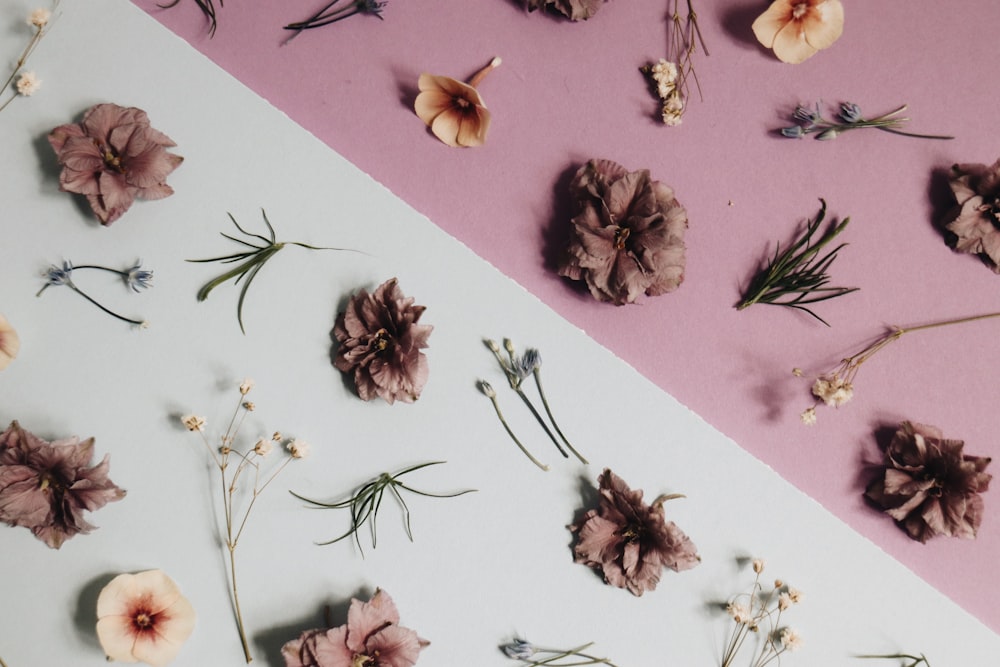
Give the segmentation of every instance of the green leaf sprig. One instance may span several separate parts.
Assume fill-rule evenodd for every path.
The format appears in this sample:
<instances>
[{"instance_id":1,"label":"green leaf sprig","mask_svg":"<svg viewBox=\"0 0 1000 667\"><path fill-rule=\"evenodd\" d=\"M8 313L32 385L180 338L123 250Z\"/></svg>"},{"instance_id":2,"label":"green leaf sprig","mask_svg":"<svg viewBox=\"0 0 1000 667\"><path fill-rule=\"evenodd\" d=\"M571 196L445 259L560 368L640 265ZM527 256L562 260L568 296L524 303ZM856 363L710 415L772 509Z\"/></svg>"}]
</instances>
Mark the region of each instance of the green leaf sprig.
<instances>
[{"instance_id":1,"label":"green leaf sprig","mask_svg":"<svg viewBox=\"0 0 1000 667\"><path fill-rule=\"evenodd\" d=\"M826 214L826 201L820 198L821 208L816 217L808 222L804 231L792 244L783 251L779 243L766 267L756 274L736 308L742 310L756 303L786 306L804 311L824 324L830 324L806 306L857 291L856 287L830 287L827 271L839 252L846 244L842 243L820 257L820 251L842 232L850 221L849 216L838 223L831 223L827 230L814 243L813 238L821 226Z\"/></svg>"},{"instance_id":2,"label":"green leaf sprig","mask_svg":"<svg viewBox=\"0 0 1000 667\"><path fill-rule=\"evenodd\" d=\"M204 301L214 288L235 277L235 284L244 281L240 292L237 309L238 320L241 330L245 335L245 329L242 317L242 309L249 286L268 260L286 246L292 245L312 250L327 250L350 251L350 249L314 246L299 242L277 242L274 229L262 208L263 219L268 231L268 237L249 232L239 225L232 214L226 213L234 225L249 241L221 232L222 236L249 249L227 255L203 259L190 259L185 261L198 263L219 262L224 264L239 263L236 267L203 284L197 295L198 302ZM259 240L261 244L255 244L253 240Z\"/></svg>"},{"instance_id":3,"label":"green leaf sprig","mask_svg":"<svg viewBox=\"0 0 1000 667\"><path fill-rule=\"evenodd\" d=\"M344 509L349 508L351 512L351 527L343 534L333 539L316 543L320 545L329 545L345 539L353 535L359 550L363 553L359 534L363 525L368 522L373 550L377 544L376 520L386 489L394 496L403 510L405 531L411 542L413 541L409 510L399 490L404 490L424 497L441 498L455 497L477 491L469 489L449 494L436 494L418 490L404 484L399 478L409 473L431 466L446 463L442 461L435 461L412 466L393 474L384 472L363 485L348 498L339 502L328 503L310 499L293 492L293 496L318 508Z\"/></svg>"}]
</instances>

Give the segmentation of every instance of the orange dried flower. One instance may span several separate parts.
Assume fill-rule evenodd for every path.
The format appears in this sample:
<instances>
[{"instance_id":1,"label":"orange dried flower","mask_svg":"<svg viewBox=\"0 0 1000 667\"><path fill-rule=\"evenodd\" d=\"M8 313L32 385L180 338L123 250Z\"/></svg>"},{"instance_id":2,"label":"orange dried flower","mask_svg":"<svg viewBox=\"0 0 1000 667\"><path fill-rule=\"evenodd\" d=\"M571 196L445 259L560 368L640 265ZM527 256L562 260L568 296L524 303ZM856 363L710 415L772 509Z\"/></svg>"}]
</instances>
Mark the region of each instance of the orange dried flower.
<instances>
[{"instance_id":1,"label":"orange dried flower","mask_svg":"<svg viewBox=\"0 0 1000 667\"><path fill-rule=\"evenodd\" d=\"M420 91L414 103L415 112L441 141L450 146L457 147L479 146L485 142L492 117L476 87L488 73L501 64L501 60L498 56L473 76L467 84L448 77L422 73L418 82Z\"/></svg>"},{"instance_id":2,"label":"orange dried flower","mask_svg":"<svg viewBox=\"0 0 1000 667\"><path fill-rule=\"evenodd\" d=\"M775 55L784 62L795 64L801 63L820 50L830 47L843 33L844 10L840 0L775 0L766 11L753 22L752 29L759 42L774 51Z\"/></svg>"}]
</instances>

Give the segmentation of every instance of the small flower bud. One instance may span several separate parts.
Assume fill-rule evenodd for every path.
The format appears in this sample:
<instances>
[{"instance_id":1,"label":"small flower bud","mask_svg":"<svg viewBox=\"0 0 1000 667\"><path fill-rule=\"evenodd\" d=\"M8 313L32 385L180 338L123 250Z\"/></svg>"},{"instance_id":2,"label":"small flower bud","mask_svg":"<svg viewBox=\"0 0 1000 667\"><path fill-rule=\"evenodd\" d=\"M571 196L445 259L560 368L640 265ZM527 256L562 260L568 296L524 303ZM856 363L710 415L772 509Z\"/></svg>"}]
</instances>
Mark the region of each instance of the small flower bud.
<instances>
[{"instance_id":1,"label":"small flower bud","mask_svg":"<svg viewBox=\"0 0 1000 667\"><path fill-rule=\"evenodd\" d=\"M494 389L491 384L484 380L480 380L479 385L481 391L488 397L492 399L496 397L496 393Z\"/></svg>"},{"instance_id":2,"label":"small flower bud","mask_svg":"<svg viewBox=\"0 0 1000 667\"><path fill-rule=\"evenodd\" d=\"M304 458L308 456L310 447L308 443L294 438L292 441L288 443L287 448L293 458L298 459Z\"/></svg>"},{"instance_id":3,"label":"small flower bud","mask_svg":"<svg viewBox=\"0 0 1000 667\"><path fill-rule=\"evenodd\" d=\"M246 401L242 403L242 407L248 411L254 411L255 409L255 404L250 401Z\"/></svg>"},{"instance_id":4,"label":"small flower bud","mask_svg":"<svg viewBox=\"0 0 1000 667\"><path fill-rule=\"evenodd\" d=\"M256 443L254 447L254 452L259 456L263 457L268 455L272 451L273 447L272 441L265 438L260 438Z\"/></svg>"},{"instance_id":5,"label":"small flower bud","mask_svg":"<svg viewBox=\"0 0 1000 667\"><path fill-rule=\"evenodd\" d=\"M205 419L199 416L193 415L182 416L181 420L185 427L190 431L203 431L206 423Z\"/></svg>"},{"instance_id":6,"label":"small flower bud","mask_svg":"<svg viewBox=\"0 0 1000 667\"><path fill-rule=\"evenodd\" d=\"M247 395L254 386L254 382L251 378L247 378L240 384L239 389L241 395Z\"/></svg>"},{"instance_id":7,"label":"small flower bud","mask_svg":"<svg viewBox=\"0 0 1000 667\"><path fill-rule=\"evenodd\" d=\"M805 134L803 127L796 125L794 126L782 128L780 132L784 137L793 138L802 138Z\"/></svg>"},{"instance_id":8,"label":"small flower bud","mask_svg":"<svg viewBox=\"0 0 1000 667\"><path fill-rule=\"evenodd\" d=\"M282 439L282 435L279 431L275 431L272 435L272 440L276 441L280 441Z\"/></svg>"},{"instance_id":9,"label":"small flower bud","mask_svg":"<svg viewBox=\"0 0 1000 667\"><path fill-rule=\"evenodd\" d=\"M760 574L764 569L765 565L765 561L759 558L755 558L752 562L752 568L755 573Z\"/></svg>"},{"instance_id":10,"label":"small flower bud","mask_svg":"<svg viewBox=\"0 0 1000 667\"><path fill-rule=\"evenodd\" d=\"M42 28L47 25L51 18L51 12L47 9L43 8L39 8L32 11L29 15L27 22L28 24L37 28Z\"/></svg>"}]
</instances>

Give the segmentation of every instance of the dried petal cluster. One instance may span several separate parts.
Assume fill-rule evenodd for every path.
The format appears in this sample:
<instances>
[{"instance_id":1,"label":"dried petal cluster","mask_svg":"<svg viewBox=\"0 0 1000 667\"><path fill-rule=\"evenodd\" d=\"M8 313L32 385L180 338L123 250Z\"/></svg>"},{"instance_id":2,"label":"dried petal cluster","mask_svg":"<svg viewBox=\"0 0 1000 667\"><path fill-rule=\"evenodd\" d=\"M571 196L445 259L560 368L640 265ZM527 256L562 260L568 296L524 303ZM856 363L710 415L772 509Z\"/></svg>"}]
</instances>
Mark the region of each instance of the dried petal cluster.
<instances>
[{"instance_id":1,"label":"dried petal cluster","mask_svg":"<svg viewBox=\"0 0 1000 667\"><path fill-rule=\"evenodd\" d=\"M138 198L150 200L160 199L173 194L173 190L166 182L166 178L184 159L166 151L176 145L168 136L151 127L146 112L133 107L126 108L113 104L98 104L87 111L81 123L66 124L53 129L48 138L63 168L59 178L61 191L85 195L94 213L103 225L109 225L121 217Z\"/></svg>"},{"instance_id":2,"label":"dried petal cluster","mask_svg":"<svg viewBox=\"0 0 1000 667\"><path fill-rule=\"evenodd\" d=\"M924 542L935 536L942 535L974 539L982 520L985 503L980 494L987 490L992 476L984 471L991 459L987 457L963 455L964 441L945 439L937 427L903 422L885 450L885 473L869 485L865 495L890 516L914 539Z\"/></svg>"},{"instance_id":3,"label":"dried petal cluster","mask_svg":"<svg viewBox=\"0 0 1000 667\"><path fill-rule=\"evenodd\" d=\"M525 0L525 5L528 10L532 12L539 9L546 9L558 12L574 21L588 19L596 13L600 7L606 0Z\"/></svg>"},{"instance_id":4,"label":"dried petal cluster","mask_svg":"<svg viewBox=\"0 0 1000 667\"><path fill-rule=\"evenodd\" d=\"M596 299L620 305L633 302L641 295L656 296L675 290L684 279L685 255L684 235L688 225L687 212L675 198L672 188L651 178L647 169L631 172L611 160L591 160L577 171L569 187L575 210L568 250L558 273L574 280L584 280Z\"/></svg>"},{"instance_id":5,"label":"dried petal cluster","mask_svg":"<svg viewBox=\"0 0 1000 667\"><path fill-rule=\"evenodd\" d=\"M820 50L830 47L843 34L844 10L840 0L774 0L768 9L753 22L752 29L759 42L767 48L771 48L779 59L785 62L795 64L801 63Z\"/></svg>"},{"instance_id":6,"label":"dried petal cluster","mask_svg":"<svg viewBox=\"0 0 1000 667\"><path fill-rule=\"evenodd\" d=\"M97 603L97 635L108 659L132 663L139 661L158 667L168 664L174 659L183 644L193 631L195 623L195 612L191 604L181 593L176 583L160 570L151 570L133 574L121 574L114 578L100 593Z\"/></svg>"},{"instance_id":7,"label":"dried petal cluster","mask_svg":"<svg viewBox=\"0 0 1000 667\"><path fill-rule=\"evenodd\" d=\"M952 167L950 185L957 204L947 216L945 228L951 235L949 241L956 251L978 255L996 273L1000 273L1000 158L993 165L975 164L957 164Z\"/></svg>"},{"instance_id":8,"label":"dried petal cluster","mask_svg":"<svg viewBox=\"0 0 1000 667\"><path fill-rule=\"evenodd\" d=\"M338 371L353 374L359 396L365 401L380 397L390 404L398 400L411 403L418 399L429 374L429 365L425 354L421 350L426 347L433 326L417 324L426 307L414 305L414 299L403 295L395 277L379 286L371 295L364 288L351 298L345 311L338 315L333 332L334 338L340 343L333 362Z\"/></svg>"},{"instance_id":9,"label":"dried petal cluster","mask_svg":"<svg viewBox=\"0 0 1000 667\"><path fill-rule=\"evenodd\" d=\"M59 548L68 539L79 533L90 533L95 527L82 518L84 510L95 511L109 502L119 500L125 496L125 492L108 479L109 461L108 455L96 466L90 466L94 447L94 438L81 441L74 437L50 443L23 429L16 420L0 435L0 521L30 529L35 536L53 548Z\"/></svg>"},{"instance_id":10,"label":"dried petal cluster","mask_svg":"<svg viewBox=\"0 0 1000 667\"><path fill-rule=\"evenodd\" d=\"M389 595L378 589L369 602L352 599L346 624L335 628L310 630L283 646L282 651L286 667L410 667L416 663L421 649L430 644L411 629L400 626L398 610Z\"/></svg>"},{"instance_id":11,"label":"dried petal cluster","mask_svg":"<svg viewBox=\"0 0 1000 667\"><path fill-rule=\"evenodd\" d=\"M606 468L599 479L600 500L598 509L588 510L579 523L570 526L571 530L578 533L578 541L574 548L575 561L602 571L605 581L610 585L626 589L638 597L648 590L655 589L664 567L678 572L692 568L700 562L695 545L674 523L665 520L663 506L666 497L660 497L650 505L643 503L641 490L631 490L622 479Z\"/></svg>"}]
</instances>

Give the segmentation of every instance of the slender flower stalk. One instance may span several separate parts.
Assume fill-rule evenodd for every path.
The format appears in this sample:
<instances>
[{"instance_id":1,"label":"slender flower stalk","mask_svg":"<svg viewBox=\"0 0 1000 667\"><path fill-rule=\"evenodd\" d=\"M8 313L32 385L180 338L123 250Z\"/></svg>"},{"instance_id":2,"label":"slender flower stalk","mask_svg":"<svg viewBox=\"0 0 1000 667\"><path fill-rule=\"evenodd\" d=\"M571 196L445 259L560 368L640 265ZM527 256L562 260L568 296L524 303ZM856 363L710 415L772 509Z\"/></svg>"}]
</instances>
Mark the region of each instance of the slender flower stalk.
<instances>
[{"instance_id":1,"label":"slender flower stalk","mask_svg":"<svg viewBox=\"0 0 1000 667\"><path fill-rule=\"evenodd\" d=\"M701 88L695 70L693 57L699 46L706 56L710 55L706 46L698 24L697 14L693 8L693 0L686 0L687 10L686 16L682 18L680 12L680 0L673 0L667 43L668 58L660 59L657 63L644 65L639 70L648 76L653 91L661 101L661 115L664 125L675 126L680 124L690 96L690 84L689 80L693 80L699 95L699 99L703 99Z\"/></svg>"},{"instance_id":2,"label":"slender flower stalk","mask_svg":"<svg viewBox=\"0 0 1000 667\"><path fill-rule=\"evenodd\" d=\"M347 499L330 503L310 499L290 491L293 496L318 508L351 509L351 527L343 534L336 538L316 544L323 545L333 544L353 535L359 550L363 553L360 540L360 530L365 522L369 523L372 547L376 549L376 523L378 510L381 506L385 491L388 489L403 509L405 532L412 543L413 539L409 510L399 490L404 490L421 496L435 498L450 498L474 492L475 488L448 494L436 494L417 490L401 482L399 478L407 474L429 466L443 464L445 461L435 461L412 466L393 474L383 473L364 484Z\"/></svg>"},{"instance_id":3,"label":"slender flower stalk","mask_svg":"<svg viewBox=\"0 0 1000 667\"><path fill-rule=\"evenodd\" d=\"M214 37L217 27L217 12L214 4L214 0L193 0L205 17L209 25L209 31L210 37ZM179 4L180 0L175 0L163 5L157 5L162 9L168 9L174 7ZM224 7L224 0L219 0L219 6Z\"/></svg>"},{"instance_id":4,"label":"slender flower stalk","mask_svg":"<svg viewBox=\"0 0 1000 667\"><path fill-rule=\"evenodd\" d=\"M832 223L825 232L813 243L813 238L824 220L827 203L821 198L821 209L813 220L808 221L805 229L797 239L782 252L780 244L776 244L775 252L767 265L756 274L736 308L740 311L758 303L784 306L804 311L824 324L829 325L826 321L809 308L808 304L817 303L853 292L860 288L832 287L828 285L830 280L827 271L839 252L846 244L841 244L820 257L820 252L844 230L850 221L849 216L838 223Z\"/></svg>"},{"instance_id":5,"label":"slender flower stalk","mask_svg":"<svg viewBox=\"0 0 1000 667\"><path fill-rule=\"evenodd\" d=\"M499 347L495 341L488 339L484 341L493 354L508 380L510 386L521 399L552 441L558 450L565 458L570 457L562 445L569 449L584 465L589 463L571 444L561 430L555 420L541 384L540 369L542 362L540 353L534 348L527 348L522 356L518 356L510 339L504 339L504 348L507 353L507 359L502 355ZM529 375L533 377L545 411L552 425L551 429L534 405L521 388L522 383ZM558 440L552 430L559 435Z\"/></svg>"},{"instance_id":6,"label":"slender flower stalk","mask_svg":"<svg viewBox=\"0 0 1000 667\"><path fill-rule=\"evenodd\" d=\"M75 266L69 261L63 261L62 266L51 265L43 275L47 281L35 296L40 296L47 288L55 286L66 286L106 313L124 322L144 328L149 326L147 321L129 318L115 312L106 307L79 288L72 280L72 272L87 269L109 272L121 276L126 286L137 292L151 286L153 271L141 269L141 260L127 270L119 270L97 265L85 265Z\"/></svg>"},{"instance_id":7,"label":"slender flower stalk","mask_svg":"<svg viewBox=\"0 0 1000 667\"><path fill-rule=\"evenodd\" d=\"M343 6L335 7L341 0L331 0L324 7L307 19L284 26L284 30L291 30L295 31L284 43L288 42L304 30L325 26L357 14L373 15L379 19L384 20L381 15L382 9L388 2L384 0L351 0Z\"/></svg>"},{"instance_id":8,"label":"slender flower stalk","mask_svg":"<svg viewBox=\"0 0 1000 667\"><path fill-rule=\"evenodd\" d=\"M11 95L5 100L0 103L0 113L4 110L11 102L19 96L29 96L35 92L41 83L35 76L34 72L22 72L28 60L51 27L53 21L52 14L58 7L59 0L54 0L51 10L45 9L36 9L29 14L27 21L28 25L32 27L33 32L26 46L16 61L10 74L0 89L0 100L5 93ZM9 89L17 78L16 89L12 94Z\"/></svg>"},{"instance_id":9,"label":"slender flower stalk","mask_svg":"<svg viewBox=\"0 0 1000 667\"><path fill-rule=\"evenodd\" d=\"M232 214L227 214L235 226L247 239L243 239L221 232L222 236L247 248L232 254L203 259L185 260L196 263L219 262L223 264L238 263L236 267L227 271L203 285L197 295L198 302L204 301L214 288L231 279L235 279L234 284L238 284L243 281L237 308L238 320L241 330L245 335L245 329L242 317L242 309L249 286L268 260L286 246L296 246L312 250L332 250L345 251L350 249L327 247L320 247L298 242L277 242L274 229L267 217L266 212L262 209L263 219L268 231L268 237L249 232L239 225Z\"/></svg>"},{"instance_id":10,"label":"slender flower stalk","mask_svg":"<svg viewBox=\"0 0 1000 667\"><path fill-rule=\"evenodd\" d=\"M885 347L898 340L905 334L1000 317L1000 311L985 314L938 321L926 324L906 327L892 326L857 353L843 359L837 367L821 375L815 379L811 390L816 400L814 404L799 415L805 425L813 425L816 420L815 409L821 402L831 407L839 407L853 398L853 386L856 375L865 362ZM794 368L793 374L801 376L803 371Z\"/></svg>"},{"instance_id":11,"label":"slender flower stalk","mask_svg":"<svg viewBox=\"0 0 1000 667\"><path fill-rule=\"evenodd\" d=\"M731 667L750 636L757 638L758 647L754 649L751 667L763 667L773 661L780 662L780 656L801 646L802 641L797 632L781 624L782 613L802 599L802 593L779 580L775 580L773 588L765 591L760 579L766 563L761 559L754 559L752 563L755 579L749 591L732 598L726 606L727 613L733 620L734 626L726 643L721 662L721 667Z\"/></svg>"},{"instance_id":12,"label":"slender flower stalk","mask_svg":"<svg viewBox=\"0 0 1000 667\"><path fill-rule=\"evenodd\" d=\"M250 663L252 659L240 605L237 580L236 549L257 499L287 465L294 459L304 458L309 446L300 440L291 440L285 445L289 455L271 472L265 472L262 468L265 458L272 451L274 444L283 440L282 434L276 431L270 439L261 438L249 449L241 452L233 447L248 412L255 411L255 405L245 398L254 386L252 380L245 380L239 387L239 399L218 447L213 446L205 434L205 420L193 414L181 418L183 424L190 431L199 433L213 463L219 472L224 522L223 542L228 556L229 583L234 615L241 644L246 662ZM249 499L241 509L239 490L247 478L251 479Z\"/></svg>"},{"instance_id":13,"label":"slender flower stalk","mask_svg":"<svg viewBox=\"0 0 1000 667\"><path fill-rule=\"evenodd\" d=\"M901 666L904 667L917 667L920 665L927 667L932 667L924 654L916 655L900 653L895 654L859 655L854 657L861 659L875 659L898 660L906 660L913 661Z\"/></svg>"},{"instance_id":14,"label":"slender flower stalk","mask_svg":"<svg viewBox=\"0 0 1000 667\"><path fill-rule=\"evenodd\" d=\"M537 646L521 638L517 638L510 642L500 646L501 651L510 659L518 660L523 667L536 666L566 667L581 665L605 665L611 667L617 667L609 659L592 655L584 652L595 642L589 642L583 645L569 649L557 649Z\"/></svg>"},{"instance_id":15,"label":"slender flower stalk","mask_svg":"<svg viewBox=\"0 0 1000 667\"><path fill-rule=\"evenodd\" d=\"M922 134L901 131L899 127L911 119L897 116L908 108L906 104L902 105L887 113L870 119L865 119L858 105L850 102L841 104L836 118L831 120L824 117L817 102L815 110L799 105L793 114L793 118L798 124L780 129L782 136L793 138L800 138L814 133L817 140L832 140L847 131L856 129L873 128L898 135L937 140L952 140L952 136Z\"/></svg>"},{"instance_id":16,"label":"slender flower stalk","mask_svg":"<svg viewBox=\"0 0 1000 667\"><path fill-rule=\"evenodd\" d=\"M490 383L484 380L478 382L481 391L491 400L498 417L508 434L524 454L537 466L544 471L548 471L550 466L542 463L532 455L516 436L513 432L505 418L499 406L495 391Z\"/></svg>"}]
</instances>

